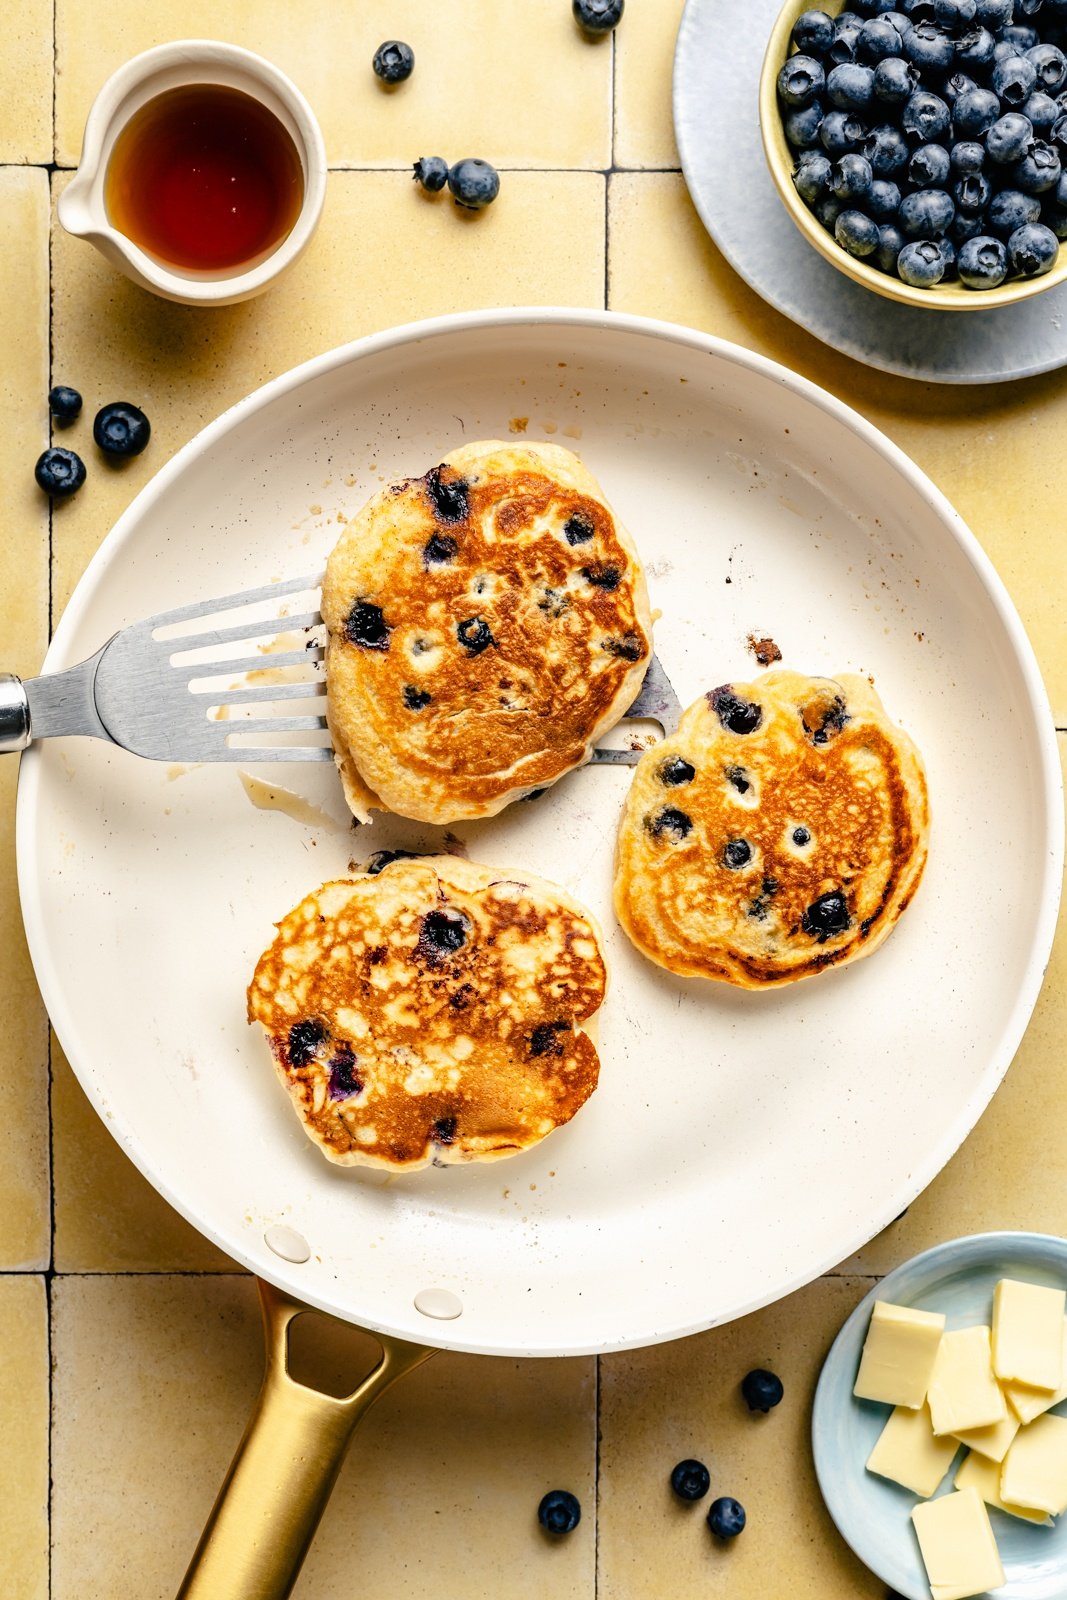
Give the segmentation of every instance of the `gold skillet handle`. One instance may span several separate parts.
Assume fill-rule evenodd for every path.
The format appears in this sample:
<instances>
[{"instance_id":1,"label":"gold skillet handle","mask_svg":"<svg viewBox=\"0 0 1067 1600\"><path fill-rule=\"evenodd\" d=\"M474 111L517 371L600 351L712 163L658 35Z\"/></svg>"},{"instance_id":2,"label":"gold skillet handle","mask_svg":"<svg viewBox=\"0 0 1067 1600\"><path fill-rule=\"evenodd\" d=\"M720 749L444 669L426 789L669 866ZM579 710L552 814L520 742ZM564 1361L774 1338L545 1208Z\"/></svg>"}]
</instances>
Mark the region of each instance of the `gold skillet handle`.
<instances>
[{"instance_id":1,"label":"gold skillet handle","mask_svg":"<svg viewBox=\"0 0 1067 1600\"><path fill-rule=\"evenodd\" d=\"M288 1371L288 1333L293 1319L309 1309L260 1280L259 1286L266 1336L266 1371L257 1403L176 1600L287 1600L328 1500L355 1427L372 1404L397 1379L434 1354L434 1350L382 1335L375 1335L382 1349L381 1360L352 1394L339 1399L296 1383Z\"/></svg>"}]
</instances>

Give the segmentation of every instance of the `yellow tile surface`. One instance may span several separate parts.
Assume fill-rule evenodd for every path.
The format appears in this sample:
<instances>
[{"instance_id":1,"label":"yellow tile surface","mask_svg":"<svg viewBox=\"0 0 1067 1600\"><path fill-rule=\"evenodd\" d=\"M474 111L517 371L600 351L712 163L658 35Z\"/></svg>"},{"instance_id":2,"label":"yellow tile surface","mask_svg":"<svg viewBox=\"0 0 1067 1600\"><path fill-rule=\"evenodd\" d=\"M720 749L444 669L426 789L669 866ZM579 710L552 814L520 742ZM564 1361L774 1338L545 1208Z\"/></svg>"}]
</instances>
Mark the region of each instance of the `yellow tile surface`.
<instances>
[{"instance_id":1,"label":"yellow tile surface","mask_svg":"<svg viewBox=\"0 0 1067 1600\"><path fill-rule=\"evenodd\" d=\"M57 1272L142 1271L235 1271L235 1264L169 1206L124 1154L84 1094L57 1041L53 1038L52 1056L53 1076L52 1100L55 1227L54 1261Z\"/></svg>"},{"instance_id":2,"label":"yellow tile surface","mask_svg":"<svg viewBox=\"0 0 1067 1600\"><path fill-rule=\"evenodd\" d=\"M1060 541L1044 532L1062 521L1061 437L1067 422L1067 370L1015 384L953 387L916 383L879 373L837 354L770 308L733 273L703 230L680 175L622 174L611 178L609 201L610 306L615 309L654 315L701 328L777 359L825 387L868 417L914 458L959 509L991 557L1018 608L1038 656L1059 726L1067 723L1067 575Z\"/></svg>"},{"instance_id":3,"label":"yellow tile surface","mask_svg":"<svg viewBox=\"0 0 1067 1600\"><path fill-rule=\"evenodd\" d=\"M33 482L33 463L48 443L48 199L46 174L36 168L0 168L0 228L4 237L18 241L18 249L0 250L0 304L6 308L0 376L0 474L5 488L0 506L0 639L3 643L2 669L29 676L37 669L48 637L48 502ZM5 997L5 1025L0 1043L0 1268L46 1266L49 1252L48 1129L43 1108L47 1099L47 1026L26 949L17 896L14 856L14 803L17 775L16 758L0 758L0 984Z\"/></svg>"},{"instance_id":4,"label":"yellow tile surface","mask_svg":"<svg viewBox=\"0 0 1067 1600\"><path fill-rule=\"evenodd\" d=\"M339 0L324 0L311 15L285 0L165 0L124 13L122 28L101 26L98 8L85 0L57 0L57 158L61 165L77 165L85 118L99 88L122 61L147 48L177 38L220 38L258 52L287 73L307 96L321 126L332 166L405 166L421 155L440 154L450 161L478 155L500 166L607 167L611 143L611 46L586 41L572 20L569 4L543 0L364 0L356 7ZM382 40L399 38L412 45L416 68L407 83L385 90L371 71L372 56Z\"/></svg>"},{"instance_id":5,"label":"yellow tile surface","mask_svg":"<svg viewBox=\"0 0 1067 1600\"><path fill-rule=\"evenodd\" d=\"M136 287L106 264L95 249L54 227L54 368L86 394L86 420L70 431L83 443L91 476L82 492L59 510L54 529L54 593L57 618L92 552L131 498L174 451L227 405L306 358L392 324L455 310L512 304L601 304L603 297L605 181L598 173L506 173L495 205L481 215L460 211L447 196L425 197L402 173L332 173L323 222L306 257L288 277L255 302L209 311L170 304ZM153 423L153 438L143 455L116 470L104 465L91 442L91 415L101 404L119 398L142 405Z\"/></svg>"},{"instance_id":6,"label":"yellow tile surface","mask_svg":"<svg viewBox=\"0 0 1067 1600\"><path fill-rule=\"evenodd\" d=\"M615 35L616 45L615 137L614 156L616 165L625 168L679 167L679 158L674 138L671 99L672 67L676 35L686 0L647 0L629 6Z\"/></svg>"},{"instance_id":7,"label":"yellow tile surface","mask_svg":"<svg viewBox=\"0 0 1067 1600\"><path fill-rule=\"evenodd\" d=\"M3 48L0 52L0 162L48 164L52 158L53 0L20 0L3 8Z\"/></svg>"},{"instance_id":8,"label":"yellow tile surface","mask_svg":"<svg viewBox=\"0 0 1067 1600\"><path fill-rule=\"evenodd\" d=\"M17 1600L48 1600L49 1393L49 1363L46 1295L42 1278L28 1276L0 1276L0 1545L3 1555L2 1593Z\"/></svg>"},{"instance_id":9,"label":"yellow tile surface","mask_svg":"<svg viewBox=\"0 0 1067 1600\"><path fill-rule=\"evenodd\" d=\"M836 1533L823 1506L815 1480L809 1440L811 1401L822 1361L842 1322L871 1286L869 1279L823 1279L778 1305L694 1338L600 1360L599 1598L605 1600L698 1600L727 1594L734 1600L761 1600L789 1596L814 1600L885 1600L885 1587L865 1571ZM742 1377L754 1367L768 1367L781 1377L786 1392L781 1404L767 1415L749 1413L737 1389ZM669 1475L676 1462L690 1456L706 1463L712 1478L708 1498L692 1505L681 1505L669 1487ZM742 1535L725 1547L711 1537L703 1519L712 1500L727 1494L743 1504L748 1520Z\"/></svg>"},{"instance_id":10,"label":"yellow tile surface","mask_svg":"<svg viewBox=\"0 0 1067 1600\"><path fill-rule=\"evenodd\" d=\"M592 1594L595 1532L593 1481L596 1447L593 1361L518 1362L441 1355L397 1385L376 1406L357 1435L296 1594L300 1600L378 1600L431 1591L443 1600L537 1600L547 1592L566 1600ZM261 1339L254 1286L248 1278L194 1277L61 1278L54 1289L53 1600L160 1600L173 1595L242 1431L261 1373ZM541 1492L565 1485L579 1495L587 1512L573 1538L551 1545L533 1520Z\"/></svg>"}]
</instances>

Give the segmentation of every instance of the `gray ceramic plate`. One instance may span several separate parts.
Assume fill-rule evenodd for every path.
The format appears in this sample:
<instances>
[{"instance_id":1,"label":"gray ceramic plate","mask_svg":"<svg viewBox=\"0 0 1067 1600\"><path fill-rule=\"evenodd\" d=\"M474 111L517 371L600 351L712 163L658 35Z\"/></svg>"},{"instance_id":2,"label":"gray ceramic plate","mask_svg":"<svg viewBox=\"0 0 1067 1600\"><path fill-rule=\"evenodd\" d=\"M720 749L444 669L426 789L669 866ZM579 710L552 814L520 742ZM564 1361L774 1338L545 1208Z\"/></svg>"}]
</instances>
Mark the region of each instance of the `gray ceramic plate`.
<instances>
[{"instance_id":1,"label":"gray ceramic plate","mask_svg":"<svg viewBox=\"0 0 1067 1600\"><path fill-rule=\"evenodd\" d=\"M673 101L675 132L689 191L707 230L732 267L772 306L840 352L881 370L926 381L962 384L1008 381L1067 365L1067 283L1013 307L965 316L913 309L884 300L849 280L811 248L785 212L766 167L759 131L757 96L762 57L781 0L749 0L742 10L727 0L688 0L679 30L674 64Z\"/></svg>"}]
</instances>

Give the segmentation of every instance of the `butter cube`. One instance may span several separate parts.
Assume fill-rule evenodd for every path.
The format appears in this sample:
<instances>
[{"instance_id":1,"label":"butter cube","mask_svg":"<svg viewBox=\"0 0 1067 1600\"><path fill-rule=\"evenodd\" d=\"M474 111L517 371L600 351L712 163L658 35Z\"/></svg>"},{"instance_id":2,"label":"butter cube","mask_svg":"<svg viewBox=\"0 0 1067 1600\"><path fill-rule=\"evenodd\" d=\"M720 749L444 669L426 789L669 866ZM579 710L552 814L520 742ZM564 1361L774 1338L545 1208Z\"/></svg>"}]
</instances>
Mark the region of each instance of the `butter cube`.
<instances>
[{"instance_id":1,"label":"butter cube","mask_svg":"<svg viewBox=\"0 0 1067 1600\"><path fill-rule=\"evenodd\" d=\"M975 1488L966 1488L914 1507L911 1514L931 1588L932 1600L964 1600L1004 1584L1005 1578L985 1505Z\"/></svg>"},{"instance_id":2,"label":"butter cube","mask_svg":"<svg viewBox=\"0 0 1067 1600\"><path fill-rule=\"evenodd\" d=\"M998 1463L973 1451L967 1455L957 1471L954 1482L957 1491L972 1486L986 1504L1018 1519L1045 1526L1053 1526L1052 1518L1045 1513L1017 1506L1004 1501L1000 1492L1001 1469Z\"/></svg>"},{"instance_id":3,"label":"butter cube","mask_svg":"<svg viewBox=\"0 0 1067 1600\"><path fill-rule=\"evenodd\" d=\"M1067 1398L1067 1317L1063 1325L1063 1361L1064 1377L1059 1388L1052 1392L1030 1388L1024 1385L1007 1383L1001 1385L1009 1405L1022 1424L1027 1424Z\"/></svg>"},{"instance_id":4,"label":"butter cube","mask_svg":"<svg viewBox=\"0 0 1067 1600\"><path fill-rule=\"evenodd\" d=\"M855 1397L916 1410L923 1405L945 1323L943 1315L875 1301L854 1390Z\"/></svg>"},{"instance_id":5,"label":"butter cube","mask_svg":"<svg viewBox=\"0 0 1067 1600\"><path fill-rule=\"evenodd\" d=\"M1062 1326L1067 1304L1067 1294L1063 1291L1009 1279L998 1281L994 1294L992 1339L994 1371L999 1379L1050 1391L1057 1391L1063 1379L1063 1347Z\"/></svg>"},{"instance_id":6,"label":"butter cube","mask_svg":"<svg viewBox=\"0 0 1067 1600\"><path fill-rule=\"evenodd\" d=\"M982 1428L956 1430L954 1437L961 1443L998 1464L1002 1462L1020 1427L1019 1419L1010 1413L1001 1421Z\"/></svg>"},{"instance_id":7,"label":"butter cube","mask_svg":"<svg viewBox=\"0 0 1067 1600\"><path fill-rule=\"evenodd\" d=\"M891 1414L867 1462L867 1470L897 1483L925 1499L934 1494L949 1468L958 1448L957 1441L950 1437L936 1437L933 1433L928 1407L924 1404L918 1411L898 1406Z\"/></svg>"},{"instance_id":8,"label":"butter cube","mask_svg":"<svg viewBox=\"0 0 1067 1600\"><path fill-rule=\"evenodd\" d=\"M1007 1415L1006 1403L992 1369L990 1330L983 1325L946 1333L941 1340L929 1386L928 1399L935 1434L957 1434L961 1431L984 1427L1003 1421Z\"/></svg>"},{"instance_id":9,"label":"butter cube","mask_svg":"<svg viewBox=\"0 0 1067 1600\"><path fill-rule=\"evenodd\" d=\"M1001 1474L1001 1495L1013 1504L1058 1516L1067 1509L1067 1419L1046 1414L1019 1432L1004 1461Z\"/></svg>"}]
</instances>

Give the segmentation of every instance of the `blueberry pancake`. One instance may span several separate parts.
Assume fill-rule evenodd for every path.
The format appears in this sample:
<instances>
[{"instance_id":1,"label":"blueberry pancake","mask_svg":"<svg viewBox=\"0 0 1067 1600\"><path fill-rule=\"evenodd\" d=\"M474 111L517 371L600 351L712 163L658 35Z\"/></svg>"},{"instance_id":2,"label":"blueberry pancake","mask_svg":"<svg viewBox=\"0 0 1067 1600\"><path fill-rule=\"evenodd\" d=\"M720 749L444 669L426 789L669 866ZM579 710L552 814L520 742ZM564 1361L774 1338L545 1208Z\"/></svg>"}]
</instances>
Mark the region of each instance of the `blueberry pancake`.
<instances>
[{"instance_id":1,"label":"blueberry pancake","mask_svg":"<svg viewBox=\"0 0 1067 1600\"><path fill-rule=\"evenodd\" d=\"M584 1026L603 1003L607 973L594 920L562 890L541 880L446 857L398 858L352 879L327 883L308 896L278 924L277 938L259 960L248 993L248 1017L263 1025L282 1080L309 1136L331 1161L410 1171L432 1161L438 1165L499 1158L529 1149L576 1113L597 1086L600 1060Z\"/></svg>"},{"instance_id":2,"label":"blueberry pancake","mask_svg":"<svg viewBox=\"0 0 1067 1600\"><path fill-rule=\"evenodd\" d=\"M868 680L848 674L831 681L778 670L712 690L686 711L677 732L648 752L637 766L623 816L616 857L615 907L622 926L640 951L671 971L758 989L783 984L868 955L887 937L914 894L925 865L929 825L926 779L919 753L908 735L891 723Z\"/></svg>"},{"instance_id":3,"label":"blueberry pancake","mask_svg":"<svg viewBox=\"0 0 1067 1600\"><path fill-rule=\"evenodd\" d=\"M606 504L597 483L573 453L552 444L487 442L464 445L420 477L396 483L376 495L348 525L327 563L321 608L327 625L328 720L347 798L358 818L374 805L419 820L439 822L493 815L530 790L546 786L586 760L593 743L625 713L640 688L651 650L651 623L644 575L633 544Z\"/></svg>"}]
</instances>

